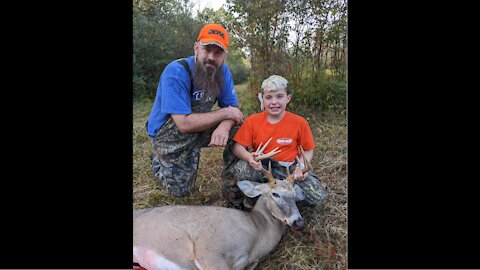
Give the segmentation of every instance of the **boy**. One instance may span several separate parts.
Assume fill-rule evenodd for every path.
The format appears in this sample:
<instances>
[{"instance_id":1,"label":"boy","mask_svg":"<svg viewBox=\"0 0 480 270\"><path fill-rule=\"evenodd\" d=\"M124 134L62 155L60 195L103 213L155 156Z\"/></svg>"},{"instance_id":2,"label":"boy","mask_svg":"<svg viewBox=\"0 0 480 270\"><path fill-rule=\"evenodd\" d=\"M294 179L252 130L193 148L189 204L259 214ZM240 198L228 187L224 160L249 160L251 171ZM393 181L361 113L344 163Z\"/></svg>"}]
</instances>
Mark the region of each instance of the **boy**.
<instances>
[{"instance_id":1,"label":"boy","mask_svg":"<svg viewBox=\"0 0 480 270\"><path fill-rule=\"evenodd\" d=\"M327 187L311 172L301 173L304 164L303 157L298 151L298 146L302 146L305 151L305 157L309 161L313 158L314 140L308 122L300 116L285 110L292 97L288 87L288 80L275 74L262 82L262 90L259 96L262 112L249 116L235 134L232 140L227 144L227 148L232 148L234 156L230 158L224 153L225 166L222 175L227 194L227 198L235 208L243 208L241 204L243 197L235 182L242 180L247 180L264 183L268 181L261 172L262 164L266 169L271 161L273 176L278 179L286 179L286 166L293 175L297 185L301 187L306 199L298 204L310 206L323 205L328 196ZM249 152L246 148L256 149L260 144L264 145L271 137L272 139L263 153L268 153L278 147L279 152L272 157L256 162L254 152ZM252 202L245 200L247 209L253 207ZM298 155L300 164L295 160Z\"/></svg>"}]
</instances>

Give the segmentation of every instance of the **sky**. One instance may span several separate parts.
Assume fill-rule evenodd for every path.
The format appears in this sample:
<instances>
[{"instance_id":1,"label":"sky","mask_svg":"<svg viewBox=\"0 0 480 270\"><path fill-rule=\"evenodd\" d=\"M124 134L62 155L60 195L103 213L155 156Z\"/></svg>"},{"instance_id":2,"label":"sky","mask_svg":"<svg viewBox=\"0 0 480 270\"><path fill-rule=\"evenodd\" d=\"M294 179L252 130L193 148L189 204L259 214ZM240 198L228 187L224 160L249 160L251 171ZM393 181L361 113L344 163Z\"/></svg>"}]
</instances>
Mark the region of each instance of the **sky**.
<instances>
[{"instance_id":1,"label":"sky","mask_svg":"<svg viewBox=\"0 0 480 270\"><path fill-rule=\"evenodd\" d=\"M201 10L200 11L207 7L207 8L211 8L215 10L218 10L222 5L226 3L226 0L194 0L191 2L195 4L195 5L193 8L193 13L195 14L197 10Z\"/></svg>"}]
</instances>

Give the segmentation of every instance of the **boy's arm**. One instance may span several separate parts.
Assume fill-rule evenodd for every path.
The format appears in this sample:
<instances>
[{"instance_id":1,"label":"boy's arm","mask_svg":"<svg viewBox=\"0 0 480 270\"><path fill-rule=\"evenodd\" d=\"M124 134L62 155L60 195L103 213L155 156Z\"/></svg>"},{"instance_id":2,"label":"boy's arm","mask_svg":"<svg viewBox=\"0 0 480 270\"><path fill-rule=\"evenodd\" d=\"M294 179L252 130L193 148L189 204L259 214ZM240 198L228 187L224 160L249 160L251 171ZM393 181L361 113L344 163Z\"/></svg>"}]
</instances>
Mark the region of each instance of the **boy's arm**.
<instances>
[{"instance_id":1,"label":"boy's arm","mask_svg":"<svg viewBox=\"0 0 480 270\"><path fill-rule=\"evenodd\" d=\"M304 152L305 156L309 162L310 162L313 157L313 149L309 149L311 150L305 150ZM299 158L301 164L304 164L304 160L302 155L300 155Z\"/></svg>"},{"instance_id":2,"label":"boy's arm","mask_svg":"<svg viewBox=\"0 0 480 270\"><path fill-rule=\"evenodd\" d=\"M233 152L238 158L248 162L249 164L254 170L259 171L262 169L262 165L260 161L255 161L254 157L255 153L249 152L244 146L240 144L235 142L233 148Z\"/></svg>"}]
</instances>

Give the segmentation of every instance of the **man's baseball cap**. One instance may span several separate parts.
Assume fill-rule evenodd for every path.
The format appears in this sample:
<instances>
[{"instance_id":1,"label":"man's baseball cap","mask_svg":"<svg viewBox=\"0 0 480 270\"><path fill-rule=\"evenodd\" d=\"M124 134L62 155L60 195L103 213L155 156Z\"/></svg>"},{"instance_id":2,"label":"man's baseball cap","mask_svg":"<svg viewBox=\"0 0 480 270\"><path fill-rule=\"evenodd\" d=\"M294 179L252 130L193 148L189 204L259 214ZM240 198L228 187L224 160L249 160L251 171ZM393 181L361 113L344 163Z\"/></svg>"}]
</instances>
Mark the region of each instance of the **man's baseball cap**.
<instances>
[{"instance_id":1,"label":"man's baseball cap","mask_svg":"<svg viewBox=\"0 0 480 270\"><path fill-rule=\"evenodd\" d=\"M228 32L219 24L205 24L201 30L197 39L201 45L205 45L214 44L220 47L226 52L227 52L228 45L229 41Z\"/></svg>"},{"instance_id":2,"label":"man's baseball cap","mask_svg":"<svg viewBox=\"0 0 480 270\"><path fill-rule=\"evenodd\" d=\"M273 75L263 81L262 84L262 93L264 93L267 91L272 91L284 89L288 91L288 82L286 79L281 76L277 75Z\"/></svg>"}]
</instances>

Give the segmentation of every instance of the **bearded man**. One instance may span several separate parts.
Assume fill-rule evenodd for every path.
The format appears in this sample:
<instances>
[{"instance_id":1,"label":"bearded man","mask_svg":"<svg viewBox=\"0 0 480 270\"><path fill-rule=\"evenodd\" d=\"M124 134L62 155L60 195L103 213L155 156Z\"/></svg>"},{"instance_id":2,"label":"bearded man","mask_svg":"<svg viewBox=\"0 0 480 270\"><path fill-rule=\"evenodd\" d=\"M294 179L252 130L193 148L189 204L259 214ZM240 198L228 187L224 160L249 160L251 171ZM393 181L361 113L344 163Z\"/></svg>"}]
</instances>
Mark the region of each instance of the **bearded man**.
<instances>
[{"instance_id":1,"label":"bearded man","mask_svg":"<svg viewBox=\"0 0 480 270\"><path fill-rule=\"evenodd\" d=\"M146 124L147 133L152 139L153 146L152 165L154 173L172 196L185 197L194 185L198 168L201 147L225 147L227 140L233 136L232 127L239 125L243 119L243 114L238 108L238 101L230 71L225 63L229 41L228 32L219 24L206 24L201 30L194 45L194 55L184 59L183 67L181 61L174 61L167 65L160 77L155 100L150 114ZM219 109L212 111L212 106L218 101Z\"/></svg>"}]
</instances>

